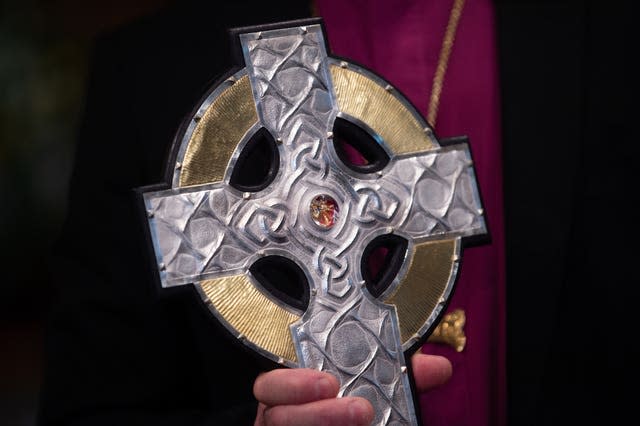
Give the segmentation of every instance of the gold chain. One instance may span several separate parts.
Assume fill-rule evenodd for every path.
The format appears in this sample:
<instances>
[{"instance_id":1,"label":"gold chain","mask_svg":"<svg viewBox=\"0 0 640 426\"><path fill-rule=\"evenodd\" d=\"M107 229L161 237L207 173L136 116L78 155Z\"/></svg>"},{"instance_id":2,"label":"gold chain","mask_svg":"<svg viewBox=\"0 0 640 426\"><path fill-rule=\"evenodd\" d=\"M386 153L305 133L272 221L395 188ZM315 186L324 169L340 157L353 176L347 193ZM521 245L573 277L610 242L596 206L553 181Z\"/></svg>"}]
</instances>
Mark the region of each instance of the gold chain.
<instances>
[{"instance_id":1,"label":"gold chain","mask_svg":"<svg viewBox=\"0 0 640 426\"><path fill-rule=\"evenodd\" d=\"M465 2L465 0L454 0L442 44L439 59L433 81L431 94L429 102L427 120L432 127L435 127L439 104L445 76L451 52L455 39L457 28Z\"/></svg>"}]
</instances>

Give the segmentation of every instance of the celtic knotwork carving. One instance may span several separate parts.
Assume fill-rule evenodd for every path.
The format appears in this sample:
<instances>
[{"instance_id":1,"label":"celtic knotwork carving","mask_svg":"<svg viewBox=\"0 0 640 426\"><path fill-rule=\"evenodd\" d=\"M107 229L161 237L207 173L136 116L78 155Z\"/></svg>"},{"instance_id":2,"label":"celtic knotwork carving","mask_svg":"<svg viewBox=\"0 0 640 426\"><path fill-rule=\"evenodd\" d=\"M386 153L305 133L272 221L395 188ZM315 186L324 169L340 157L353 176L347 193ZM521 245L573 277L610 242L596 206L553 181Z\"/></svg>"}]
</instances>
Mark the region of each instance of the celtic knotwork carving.
<instances>
[{"instance_id":1,"label":"celtic knotwork carving","mask_svg":"<svg viewBox=\"0 0 640 426\"><path fill-rule=\"evenodd\" d=\"M236 226L237 231L244 234L259 246L263 247L270 243L286 243L288 239L285 219L289 213L288 207L284 204L283 200L277 200L273 199L258 203L248 203Z\"/></svg>"},{"instance_id":2,"label":"celtic knotwork carving","mask_svg":"<svg viewBox=\"0 0 640 426\"><path fill-rule=\"evenodd\" d=\"M402 200L392 192L388 191L387 188L376 185L376 187L363 186L357 189L359 197L355 213L354 220L365 224L375 222L380 222L391 223L398 212L404 206Z\"/></svg>"}]
</instances>

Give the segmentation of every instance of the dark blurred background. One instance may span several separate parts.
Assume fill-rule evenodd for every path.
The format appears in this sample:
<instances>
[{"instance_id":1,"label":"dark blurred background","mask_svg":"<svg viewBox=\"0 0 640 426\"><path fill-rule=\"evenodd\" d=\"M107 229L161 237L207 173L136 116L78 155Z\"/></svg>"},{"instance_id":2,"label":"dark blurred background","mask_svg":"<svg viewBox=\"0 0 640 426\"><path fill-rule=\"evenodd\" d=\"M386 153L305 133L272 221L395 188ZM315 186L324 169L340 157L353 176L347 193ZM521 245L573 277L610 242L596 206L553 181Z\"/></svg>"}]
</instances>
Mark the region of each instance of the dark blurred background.
<instances>
[{"instance_id":1,"label":"dark blurred background","mask_svg":"<svg viewBox=\"0 0 640 426\"><path fill-rule=\"evenodd\" d=\"M109 30L167 5L167 0L109 0L91 1L69 0L0 0L0 237L2 276L0 280L0 424L10 426L34 425L42 368L43 324L46 315L48 295L46 255L59 229L65 213L67 182L72 164L76 129L82 111L89 52L93 38L100 32Z\"/></svg>"}]
</instances>

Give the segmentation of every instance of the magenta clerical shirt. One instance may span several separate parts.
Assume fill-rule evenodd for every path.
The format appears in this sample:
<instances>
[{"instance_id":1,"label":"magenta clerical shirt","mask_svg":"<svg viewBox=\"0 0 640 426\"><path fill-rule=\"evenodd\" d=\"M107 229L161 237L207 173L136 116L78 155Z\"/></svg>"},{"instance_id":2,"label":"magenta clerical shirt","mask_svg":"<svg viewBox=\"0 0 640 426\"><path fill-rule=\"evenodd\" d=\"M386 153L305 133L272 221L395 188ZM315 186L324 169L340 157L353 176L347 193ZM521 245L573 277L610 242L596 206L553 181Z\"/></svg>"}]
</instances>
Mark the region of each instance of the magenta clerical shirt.
<instances>
[{"instance_id":1,"label":"magenta clerical shirt","mask_svg":"<svg viewBox=\"0 0 640 426\"><path fill-rule=\"evenodd\" d=\"M492 3L488 0L467 0L464 5L446 74L435 127L438 138L468 135L492 240L492 244L465 250L459 280L448 310L463 309L466 314L466 346L461 353L441 344L426 343L422 352L441 354L449 358L454 366L453 378L446 385L420 397L423 421L426 426L499 426L506 424L505 331L505 275L503 233L502 182L498 76ZM426 118L432 83L453 0L317 0L317 13L324 19L332 52L361 63L380 75L406 95Z\"/></svg>"}]
</instances>

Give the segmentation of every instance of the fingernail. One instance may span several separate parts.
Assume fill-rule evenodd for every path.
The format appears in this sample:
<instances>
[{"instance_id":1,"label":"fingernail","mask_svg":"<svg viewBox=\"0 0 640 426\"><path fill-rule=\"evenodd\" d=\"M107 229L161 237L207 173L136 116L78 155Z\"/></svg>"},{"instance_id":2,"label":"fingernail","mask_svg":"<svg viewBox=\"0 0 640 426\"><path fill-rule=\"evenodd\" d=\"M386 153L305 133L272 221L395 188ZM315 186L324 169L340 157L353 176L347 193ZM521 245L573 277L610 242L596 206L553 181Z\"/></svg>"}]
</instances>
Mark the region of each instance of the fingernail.
<instances>
[{"instance_id":1,"label":"fingernail","mask_svg":"<svg viewBox=\"0 0 640 426\"><path fill-rule=\"evenodd\" d=\"M332 390L332 385L329 379L324 377L320 377L316 382L315 385L315 392L318 399L330 398L334 396Z\"/></svg>"},{"instance_id":2,"label":"fingernail","mask_svg":"<svg viewBox=\"0 0 640 426\"><path fill-rule=\"evenodd\" d=\"M366 400L360 399L353 399L349 404L348 410L350 418L350 422L355 425L370 425L373 419L373 409L371 405Z\"/></svg>"}]
</instances>

